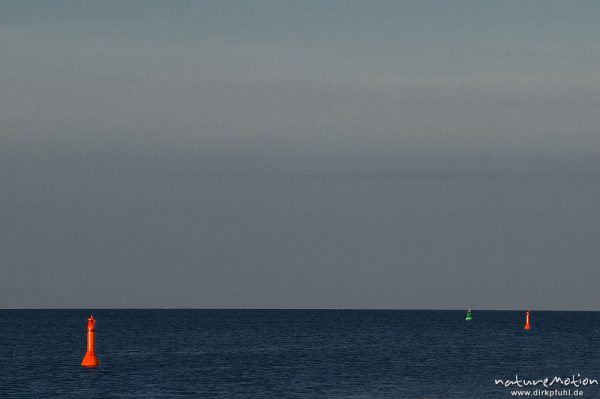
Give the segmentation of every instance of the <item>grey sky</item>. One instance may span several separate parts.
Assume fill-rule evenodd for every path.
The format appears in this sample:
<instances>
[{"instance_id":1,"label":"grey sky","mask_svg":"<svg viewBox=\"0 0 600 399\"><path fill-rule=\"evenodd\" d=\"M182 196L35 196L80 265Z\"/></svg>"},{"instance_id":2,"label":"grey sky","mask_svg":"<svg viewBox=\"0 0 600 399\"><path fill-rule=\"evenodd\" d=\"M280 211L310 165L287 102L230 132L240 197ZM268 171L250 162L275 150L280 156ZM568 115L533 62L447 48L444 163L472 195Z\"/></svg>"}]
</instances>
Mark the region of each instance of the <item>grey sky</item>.
<instances>
[{"instance_id":1,"label":"grey sky","mask_svg":"<svg viewBox=\"0 0 600 399\"><path fill-rule=\"evenodd\" d=\"M600 245L600 112L600 3L579 1L372 2L342 0L305 2L0 1L0 307L266 307L417 308L600 309Z\"/></svg>"}]
</instances>

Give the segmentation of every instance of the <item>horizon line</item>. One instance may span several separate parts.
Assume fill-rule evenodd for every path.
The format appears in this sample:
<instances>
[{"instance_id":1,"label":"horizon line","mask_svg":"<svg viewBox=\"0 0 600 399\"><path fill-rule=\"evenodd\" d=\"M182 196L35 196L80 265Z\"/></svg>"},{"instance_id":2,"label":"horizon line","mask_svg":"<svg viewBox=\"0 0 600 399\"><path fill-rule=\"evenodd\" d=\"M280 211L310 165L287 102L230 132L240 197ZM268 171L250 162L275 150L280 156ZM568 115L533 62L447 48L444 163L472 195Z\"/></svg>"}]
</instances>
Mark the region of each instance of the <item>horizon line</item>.
<instances>
[{"instance_id":1,"label":"horizon line","mask_svg":"<svg viewBox=\"0 0 600 399\"><path fill-rule=\"evenodd\" d=\"M412 308L229 308L225 307L221 308L213 307L121 307L83 307L63 308L59 307L53 308L19 308L16 307L12 308L0 308L0 311L19 311L68 310L163 310L169 310L228 311L464 311L468 310L475 311L504 312L523 312L527 311L544 312L600 312L600 309L549 309L545 308L539 309L531 308L515 309L487 308Z\"/></svg>"}]
</instances>

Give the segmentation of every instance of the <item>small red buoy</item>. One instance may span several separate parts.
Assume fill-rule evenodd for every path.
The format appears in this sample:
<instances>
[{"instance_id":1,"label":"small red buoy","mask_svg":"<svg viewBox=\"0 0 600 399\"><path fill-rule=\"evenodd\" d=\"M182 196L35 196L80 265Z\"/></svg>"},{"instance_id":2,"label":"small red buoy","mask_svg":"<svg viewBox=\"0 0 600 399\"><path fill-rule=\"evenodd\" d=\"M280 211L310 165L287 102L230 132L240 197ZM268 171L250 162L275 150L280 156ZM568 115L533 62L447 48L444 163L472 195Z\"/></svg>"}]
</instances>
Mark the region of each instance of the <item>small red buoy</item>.
<instances>
[{"instance_id":1,"label":"small red buoy","mask_svg":"<svg viewBox=\"0 0 600 399\"><path fill-rule=\"evenodd\" d=\"M83 367L90 368L96 367L100 365L100 362L95 353L95 325L96 321L91 314L88 320L87 333L87 351L85 356L81 364Z\"/></svg>"},{"instance_id":2,"label":"small red buoy","mask_svg":"<svg viewBox=\"0 0 600 399\"><path fill-rule=\"evenodd\" d=\"M529 309L526 313L526 323L524 328L525 330L529 330L531 329L530 320L530 312Z\"/></svg>"}]
</instances>

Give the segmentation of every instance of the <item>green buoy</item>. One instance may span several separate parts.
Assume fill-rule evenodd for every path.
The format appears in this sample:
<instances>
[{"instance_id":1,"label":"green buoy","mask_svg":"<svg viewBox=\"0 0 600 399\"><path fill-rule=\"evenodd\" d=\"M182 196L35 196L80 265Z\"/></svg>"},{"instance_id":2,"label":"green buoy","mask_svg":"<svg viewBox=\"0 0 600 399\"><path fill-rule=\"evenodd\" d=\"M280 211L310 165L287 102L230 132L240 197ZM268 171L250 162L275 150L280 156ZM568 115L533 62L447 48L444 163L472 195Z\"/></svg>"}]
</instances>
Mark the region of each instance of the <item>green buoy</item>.
<instances>
[{"instance_id":1,"label":"green buoy","mask_svg":"<svg viewBox=\"0 0 600 399\"><path fill-rule=\"evenodd\" d=\"M472 320L472 316L470 308L467 312L466 317L466 321L468 321Z\"/></svg>"}]
</instances>

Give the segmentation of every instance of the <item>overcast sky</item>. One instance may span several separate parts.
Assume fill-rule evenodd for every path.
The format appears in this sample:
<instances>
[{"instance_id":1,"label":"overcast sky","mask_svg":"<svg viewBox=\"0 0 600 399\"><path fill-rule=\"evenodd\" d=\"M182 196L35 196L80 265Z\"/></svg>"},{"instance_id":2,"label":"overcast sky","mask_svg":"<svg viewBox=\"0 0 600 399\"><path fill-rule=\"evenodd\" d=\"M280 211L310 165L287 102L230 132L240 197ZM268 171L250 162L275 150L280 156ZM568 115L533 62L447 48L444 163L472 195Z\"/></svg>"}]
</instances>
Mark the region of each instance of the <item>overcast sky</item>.
<instances>
[{"instance_id":1,"label":"overcast sky","mask_svg":"<svg viewBox=\"0 0 600 399\"><path fill-rule=\"evenodd\" d=\"M44 307L377 308L600 309L600 3L595 1L322 1L0 1L0 308Z\"/></svg>"}]
</instances>

